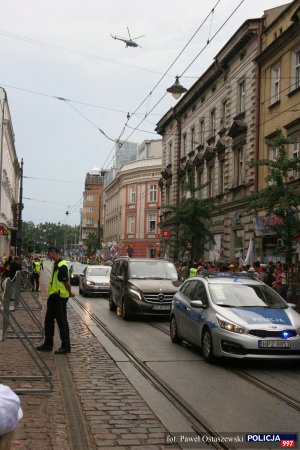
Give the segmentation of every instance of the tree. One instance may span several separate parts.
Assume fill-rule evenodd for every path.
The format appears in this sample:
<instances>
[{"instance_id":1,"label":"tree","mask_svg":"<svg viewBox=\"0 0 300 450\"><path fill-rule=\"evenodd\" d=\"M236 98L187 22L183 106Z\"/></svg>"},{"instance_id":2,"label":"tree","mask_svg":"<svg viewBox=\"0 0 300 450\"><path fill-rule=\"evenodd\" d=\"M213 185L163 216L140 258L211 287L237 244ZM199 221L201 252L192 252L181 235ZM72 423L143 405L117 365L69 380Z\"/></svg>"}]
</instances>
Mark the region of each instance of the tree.
<instances>
[{"instance_id":1,"label":"tree","mask_svg":"<svg viewBox=\"0 0 300 450\"><path fill-rule=\"evenodd\" d=\"M87 251L88 256L90 256L98 250L99 250L100 246L100 241L98 237L98 232L96 231L94 231L89 233L88 238L86 243Z\"/></svg>"},{"instance_id":2,"label":"tree","mask_svg":"<svg viewBox=\"0 0 300 450\"><path fill-rule=\"evenodd\" d=\"M265 211L267 215L274 215L281 219L274 224L269 226L280 236L278 252L285 255L286 263L291 266L295 249L299 242L297 239L300 229L300 222L298 217L300 202L300 193L298 185L296 187L288 185L289 175L300 171L300 157L289 159L288 156L287 144L295 144L295 140L288 139L283 136L281 130L277 130L276 138L265 140L268 146L277 150L277 157L273 160L253 160L249 163L250 167L259 166L266 166L268 169L268 174L265 178L267 186L259 192L248 195L244 199L247 204L247 211L253 210L255 212L260 209Z\"/></svg>"},{"instance_id":3,"label":"tree","mask_svg":"<svg viewBox=\"0 0 300 450\"><path fill-rule=\"evenodd\" d=\"M202 189L207 185L203 185L199 188L194 188L192 184L186 184L183 188L192 195L189 198L185 197L180 201L178 205L169 205L162 207L168 210L165 218L160 223L160 228L172 228L176 230L176 239L175 246L177 250L177 253L188 250L191 252L191 260L198 260L203 254L205 247L208 242L213 242L213 236L208 227L212 212L214 207L214 203L213 199L199 199L195 198L195 192L200 189Z\"/></svg>"}]
</instances>

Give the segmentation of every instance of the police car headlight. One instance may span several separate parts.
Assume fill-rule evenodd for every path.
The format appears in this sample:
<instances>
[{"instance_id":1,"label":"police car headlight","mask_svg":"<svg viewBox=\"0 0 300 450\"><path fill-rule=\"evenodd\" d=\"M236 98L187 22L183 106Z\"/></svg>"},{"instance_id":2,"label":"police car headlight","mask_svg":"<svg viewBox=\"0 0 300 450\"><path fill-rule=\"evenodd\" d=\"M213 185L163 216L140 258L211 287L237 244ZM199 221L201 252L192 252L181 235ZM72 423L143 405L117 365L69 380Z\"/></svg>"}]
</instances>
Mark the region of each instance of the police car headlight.
<instances>
[{"instance_id":1,"label":"police car headlight","mask_svg":"<svg viewBox=\"0 0 300 450\"><path fill-rule=\"evenodd\" d=\"M236 332L234 333L242 334L246 332L246 328L244 328L235 324L224 320L218 317L217 316L218 323L221 328L231 332Z\"/></svg>"},{"instance_id":2,"label":"police car headlight","mask_svg":"<svg viewBox=\"0 0 300 450\"><path fill-rule=\"evenodd\" d=\"M141 294L138 290L131 288L128 289L128 290L131 294L134 297L139 298L137 299L142 300L142 298Z\"/></svg>"}]
</instances>

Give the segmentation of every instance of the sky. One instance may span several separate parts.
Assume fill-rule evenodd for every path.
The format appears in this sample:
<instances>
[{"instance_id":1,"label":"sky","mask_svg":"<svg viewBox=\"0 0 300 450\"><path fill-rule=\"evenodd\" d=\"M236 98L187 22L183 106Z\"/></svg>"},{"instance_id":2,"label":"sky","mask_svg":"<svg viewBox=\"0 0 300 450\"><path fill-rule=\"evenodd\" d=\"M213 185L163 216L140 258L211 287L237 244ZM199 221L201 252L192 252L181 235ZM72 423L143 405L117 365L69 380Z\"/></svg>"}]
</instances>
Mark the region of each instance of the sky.
<instances>
[{"instance_id":1,"label":"sky","mask_svg":"<svg viewBox=\"0 0 300 450\"><path fill-rule=\"evenodd\" d=\"M156 123L177 102L165 90L175 82L175 76L179 74L181 84L189 88L213 62L213 58L245 20L262 16L265 10L287 3L279 0L163 0L110 0L47 0L0 0L0 86L6 89L15 137L15 145L18 158L24 162L23 197L23 220L37 224L46 222L79 225L85 176L94 167L106 170L112 166L114 141L118 139L141 143L146 139L160 139L155 132ZM127 26L133 39L145 35L135 41L141 46L126 48L122 41L112 39L111 34L127 38Z\"/></svg>"}]
</instances>

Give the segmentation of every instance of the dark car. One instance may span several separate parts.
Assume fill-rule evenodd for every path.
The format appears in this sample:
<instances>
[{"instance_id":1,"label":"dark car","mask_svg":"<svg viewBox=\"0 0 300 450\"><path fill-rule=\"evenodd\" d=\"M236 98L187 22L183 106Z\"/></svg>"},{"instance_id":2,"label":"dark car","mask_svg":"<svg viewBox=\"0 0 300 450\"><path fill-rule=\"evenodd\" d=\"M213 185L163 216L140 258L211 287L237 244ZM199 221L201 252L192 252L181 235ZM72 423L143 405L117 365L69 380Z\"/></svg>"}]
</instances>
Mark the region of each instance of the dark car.
<instances>
[{"instance_id":1,"label":"dark car","mask_svg":"<svg viewBox=\"0 0 300 450\"><path fill-rule=\"evenodd\" d=\"M83 272L86 266L86 265L83 264L78 262L73 262L69 267L69 271L70 281L71 285L79 285L79 278L80 276Z\"/></svg>"},{"instance_id":2,"label":"dark car","mask_svg":"<svg viewBox=\"0 0 300 450\"><path fill-rule=\"evenodd\" d=\"M112 312L118 307L122 310L122 315L123 319L127 319L135 315L163 316L169 316L170 314L172 300L179 287L178 276L176 269L173 263L162 259L144 259L121 257L114 261L110 277L110 284L111 290L109 298L109 307Z\"/></svg>"}]
</instances>

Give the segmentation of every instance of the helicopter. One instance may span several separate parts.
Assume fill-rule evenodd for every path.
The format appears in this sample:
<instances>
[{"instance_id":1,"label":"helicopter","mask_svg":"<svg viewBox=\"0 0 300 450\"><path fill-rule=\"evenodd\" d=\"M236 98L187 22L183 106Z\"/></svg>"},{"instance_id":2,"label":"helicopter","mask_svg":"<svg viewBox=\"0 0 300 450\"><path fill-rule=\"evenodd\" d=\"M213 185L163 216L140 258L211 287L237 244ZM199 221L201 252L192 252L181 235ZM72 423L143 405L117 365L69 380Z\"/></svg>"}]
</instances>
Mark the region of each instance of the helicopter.
<instances>
[{"instance_id":1,"label":"helicopter","mask_svg":"<svg viewBox=\"0 0 300 450\"><path fill-rule=\"evenodd\" d=\"M142 47L135 42L135 40L145 36L145 35L140 36L133 39L131 37L130 32L128 27L127 27L129 38L129 39L117 36L115 35L114 37L111 33L111 36L113 39L122 41L125 43L125 47Z\"/></svg>"}]
</instances>

